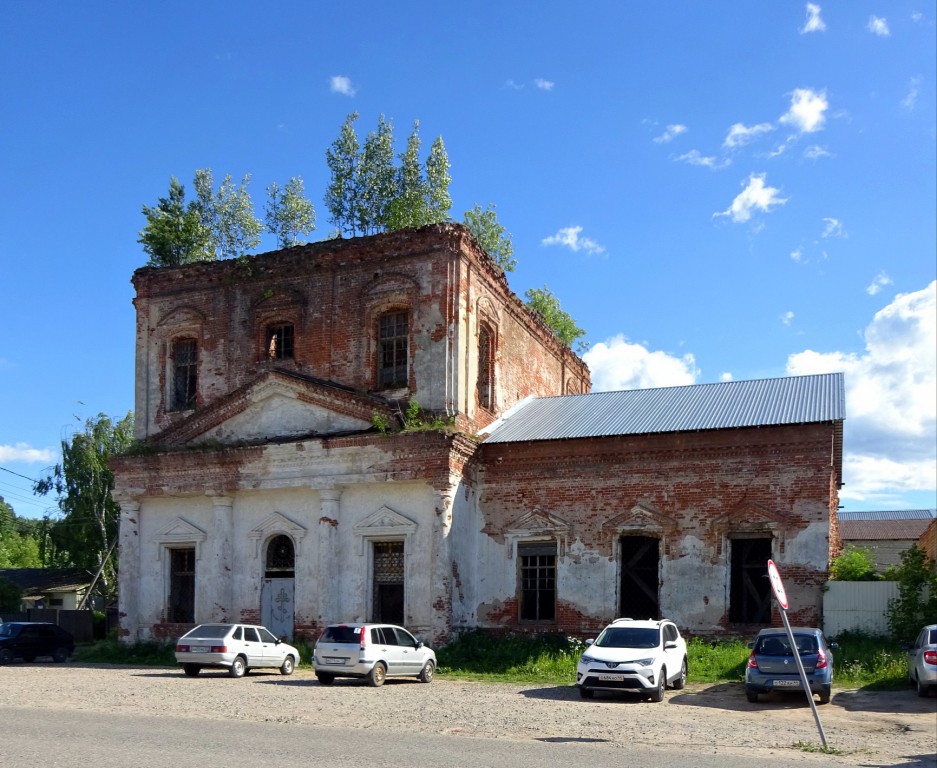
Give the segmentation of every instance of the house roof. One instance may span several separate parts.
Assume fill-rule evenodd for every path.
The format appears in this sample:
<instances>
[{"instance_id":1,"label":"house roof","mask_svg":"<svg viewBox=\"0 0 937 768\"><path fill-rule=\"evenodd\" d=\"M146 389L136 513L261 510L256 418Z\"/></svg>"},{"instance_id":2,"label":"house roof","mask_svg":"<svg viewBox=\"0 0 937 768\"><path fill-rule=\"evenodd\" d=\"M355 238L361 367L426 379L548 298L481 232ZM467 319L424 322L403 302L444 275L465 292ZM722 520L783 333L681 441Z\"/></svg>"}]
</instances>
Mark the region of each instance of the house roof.
<instances>
[{"instance_id":1,"label":"house roof","mask_svg":"<svg viewBox=\"0 0 937 768\"><path fill-rule=\"evenodd\" d=\"M19 587L25 597L38 596L47 592L74 592L86 589L92 583L92 575L85 570L76 568L19 568L17 569L0 569L0 577Z\"/></svg>"},{"instance_id":2,"label":"house roof","mask_svg":"<svg viewBox=\"0 0 937 768\"><path fill-rule=\"evenodd\" d=\"M841 423L845 416L845 405L843 373L827 374L649 389L644 389L527 399L522 401L487 428L487 443L500 443L649 434L815 423L838 423L837 458L841 455Z\"/></svg>"},{"instance_id":3,"label":"house roof","mask_svg":"<svg viewBox=\"0 0 937 768\"><path fill-rule=\"evenodd\" d=\"M922 520L926 521L937 518L937 509L918 509L914 510L891 510L869 511L841 511L837 514L840 521L875 521Z\"/></svg>"},{"instance_id":4,"label":"house roof","mask_svg":"<svg viewBox=\"0 0 937 768\"><path fill-rule=\"evenodd\" d=\"M917 541L925 531L931 522L931 519L918 520L890 520L840 521L840 536L845 541L877 541L898 540Z\"/></svg>"}]
</instances>

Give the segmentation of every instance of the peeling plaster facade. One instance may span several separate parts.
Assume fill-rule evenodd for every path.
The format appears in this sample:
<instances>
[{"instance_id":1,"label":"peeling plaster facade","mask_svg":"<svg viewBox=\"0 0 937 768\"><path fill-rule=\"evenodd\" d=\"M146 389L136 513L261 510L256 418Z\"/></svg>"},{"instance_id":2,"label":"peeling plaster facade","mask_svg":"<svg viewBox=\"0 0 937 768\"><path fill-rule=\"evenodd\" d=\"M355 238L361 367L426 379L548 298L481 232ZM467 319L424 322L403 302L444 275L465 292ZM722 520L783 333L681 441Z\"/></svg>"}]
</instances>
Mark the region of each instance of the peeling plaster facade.
<instances>
[{"instance_id":1,"label":"peeling plaster facade","mask_svg":"<svg viewBox=\"0 0 937 768\"><path fill-rule=\"evenodd\" d=\"M839 477L831 424L487 445L475 435L524 398L588 393L590 372L508 288L504 275L459 224L311 244L240 260L136 271L133 280L136 291L136 437L147 449L112 461L120 505L120 614L123 639L175 638L195 622L263 622L281 634L315 636L328 622L390 619L435 642L471 626L590 634L625 608L633 586L650 577L653 609L691 632L718 633L741 627L754 609L733 604L738 553L748 547L759 557L766 546L783 571L794 621L816 623L832 545L837 547L835 521ZM441 428L400 431L395 427L413 400ZM389 359L405 361L405 377L382 385ZM382 319L390 315L406 332L388 343ZM642 545L641 567L629 563L631 543Z\"/></svg>"}]
</instances>

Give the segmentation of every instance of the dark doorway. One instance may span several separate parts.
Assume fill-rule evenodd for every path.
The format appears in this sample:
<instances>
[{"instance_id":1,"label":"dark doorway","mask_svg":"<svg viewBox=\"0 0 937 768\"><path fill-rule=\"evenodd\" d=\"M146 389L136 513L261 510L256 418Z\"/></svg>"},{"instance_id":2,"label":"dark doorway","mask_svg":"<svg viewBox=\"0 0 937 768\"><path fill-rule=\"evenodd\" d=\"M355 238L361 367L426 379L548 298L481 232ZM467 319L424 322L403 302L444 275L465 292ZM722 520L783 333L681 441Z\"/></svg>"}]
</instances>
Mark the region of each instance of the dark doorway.
<instances>
[{"instance_id":1,"label":"dark doorway","mask_svg":"<svg viewBox=\"0 0 937 768\"><path fill-rule=\"evenodd\" d=\"M400 541L391 542L373 542L373 621L402 625L404 621L404 542Z\"/></svg>"},{"instance_id":2,"label":"dark doorway","mask_svg":"<svg viewBox=\"0 0 937 768\"><path fill-rule=\"evenodd\" d=\"M170 550L170 580L168 621L176 623L194 623L195 575L195 548L183 548Z\"/></svg>"},{"instance_id":3,"label":"dark doorway","mask_svg":"<svg viewBox=\"0 0 937 768\"><path fill-rule=\"evenodd\" d=\"M772 556L772 538L736 538L731 540L730 621L736 623L769 623L771 616L771 588L767 573L767 562Z\"/></svg>"},{"instance_id":4,"label":"dark doorway","mask_svg":"<svg viewBox=\"0 0 937 768\"><path fill-rule=\"evenodd\" d=\"M623 536L620 541L621 561L621 580L619 616L640 619L655 619L660 617L659 598L659 540L653 537L641 536Z\"/></svg>"}]
</instances>

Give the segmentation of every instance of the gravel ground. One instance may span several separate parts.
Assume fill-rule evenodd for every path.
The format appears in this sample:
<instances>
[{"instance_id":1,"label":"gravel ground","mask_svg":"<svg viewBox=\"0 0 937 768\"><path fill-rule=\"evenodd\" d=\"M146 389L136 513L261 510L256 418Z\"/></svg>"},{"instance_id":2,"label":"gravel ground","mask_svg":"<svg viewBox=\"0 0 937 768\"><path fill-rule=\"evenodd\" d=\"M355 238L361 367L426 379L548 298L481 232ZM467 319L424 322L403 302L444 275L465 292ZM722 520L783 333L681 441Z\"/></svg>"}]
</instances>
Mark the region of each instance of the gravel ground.
<instances>
[{"instance_id":1,"label":"gravel ground","mask_svg":"<svg viewBox=\"0 0 937 768\"><path fill-rule=\"evenodd\" d=\"M54 711L73 709L179 717L217 718L428 733L559 742L606 742L618 745L671 743L699 753L747 754L766 759L782 750L787 758L802 754L805 762L834 760L847 765L908 765L937 768L937 698L919 699L912 690L885 693L835 689L832 703L817 707L828 745L836 751L836 757L810 753L796 745L822 743L811 709L801 695L764 698L759 705L749 705L739 684L700 685L690 682L684 691L668 691L664 703L654 704L629 695L581 700L574 686L532 686L454 681L438 677L428 686L413 680L390 680L379 690L357 681L338 680L332 687L321 686L306 666L287 678L274 671L253 672L243 679L230 679L224 671L205 670L196 678L186 678L180 670L88 664L17 663L0 667L0 722L5 707Z\"/></svg>"}]
</instances>

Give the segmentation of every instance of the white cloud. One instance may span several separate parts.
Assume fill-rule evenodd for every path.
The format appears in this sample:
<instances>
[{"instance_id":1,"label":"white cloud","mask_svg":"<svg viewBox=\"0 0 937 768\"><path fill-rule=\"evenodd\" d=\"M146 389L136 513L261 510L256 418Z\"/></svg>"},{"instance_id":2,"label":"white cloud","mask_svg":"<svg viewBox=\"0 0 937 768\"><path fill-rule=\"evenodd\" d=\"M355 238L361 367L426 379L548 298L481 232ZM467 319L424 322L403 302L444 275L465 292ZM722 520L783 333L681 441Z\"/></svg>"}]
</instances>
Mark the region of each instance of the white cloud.
<instances>
[{"instance_id":1,"label":"white cloud","mask_svg":"<svg viewBox=\"0 0 937 768\"><path fill-rule=\"evenodd\" d=\"M739 223L747 221L751 218L753 210L770 211L772 207L786 203L788 199L778 197L779 190L765 185L765 174L751 174L746 187L733 201L729 208L722 212L713 213L713 216L729 216L735 222Z\"/></svg>"},{"instance_id":2,"label":"white cloud","mask_svg":"<svg viewBox=\"0 0 937 768\"><path fill-rule=\"evenodd\" d=\"M826 25L820 17L821 10L821 6L811 3L807 3L806 8L807 16L807 20L803 28L800 30L801 34L820 31L825 31Z\"/></svg>"},{"instance_id":3,"label":"white cloud","mask_svg":"<svg viewBox=\"0 0 937 768\"><path fill-rule=\"evenodd\" d=\"M584 227L580 226L573 226L560 229L556 234L545 238L541 241L542 245L550 246L553 245L560 245L565 246L576 252L583 250L591 254L599 254L604 253L605 248L590 238L579 237Z\"/></svg>"},{"instance_id":4,"label":"white cloud","mask_svg":"<svg viewBox=\"0 0 937 768\"><path fill-rule=\"evenodd\" d=\"M651 351L640 344L630 342L620 334L604 342L596 343L582 356L590 369L594 391L615 391L629 389L686 385L695 383L699 374L693 354L676 357L660 351Z\"/></svg>"},{"instance_id":5,"label":"white cloud","mask_svg":"<svg viewBox=\"0 0 937 768\"><path fill-rule=\"evenodd\" d=\"M790 326L796 314L792 311L788 311L781 315L781 320L782 324L786 326Z\"/></svg>"},{"instance_id":6,"label":"white cloud","mask_svg":"<svg viewBox=\"0 0 937 768\"><path fill-rule=\"evenodd\" d=\"M892 280L885 271L881 271L873 280L871 284L866 289L867 294L872 295L876 295L885 287L892 284Z\"/></svg>"},{"instance_id":7,"label":"white cloud","mask_svg":"<svg viewBox=\"0 0 937 768\"><path fill-rule=\"evenodd\" d=\"M673 125L668 125L664 133L652 139L657 144L668 143L678 136L684 133L688 130L686 126L681 124L671 124Z\"/></svg>"},{"instance_id":8,"label":"white cloud","mask_svg":"<svg viewBox=\"0 0 937 768\"><path fill-rule=\"evenodd\" d=\"M913 110L917 102L921 80L920 76L917 76L910 79L907 94L901 102L901 106L908 110Z\"/></svg>"},{"instance_id":9,"label":"white cloud","mask_svg":"<svg viewBox=\"0 0 937 768\"><path fill-rule=\"evenodd\" d=\"M828 109L828 102L824 91L817 92L807 88L798 88L793 91L791 99L791 108L780 118L780 122L791 126L801 133L812 133L822 129L825 118L824 112Z\"/></svg>"},{"instance_id":10,"label":"white cloud","mask_svg":"<svg viewBox=\"0 0 937 768\"><path fill-rule=\"evenodd\" d=\"M924 289L913 293L901 294L876 314L864 332L865 350L860 355L838 352L822 353L809 350L789 356L787 374L796 375L841 371L845 373L846 395L846 413L844 447L844 486L841 496L870 506L892 498L896 492L937 491L937 284L936 280Z\"/></svg>"},{"instance_id":11,"label":"white cloud","mask_svg":"<svg viewBox=\"0 0 937 768\"><path fill-rule=\"evenodd\" d=\"M844 238L848 236L844 229L841 221L835 218L830 218L824 217L823 221L825 224L824 230L821 235L822 238L835 237Z\"/></svg>"},{"instance_id":12,"label":"white cloud","mask_svg":"<svg viewBox=\"0 0 937 768\"><path fill-rule=\"evenodd\" d=\"M876 35L885 37L890 35L890 30L887 21L884 17L879 17L871 15L868 24L869 31Z\"/></svg>"},{"instance_id":13,"label":"white cloud","mask_svg":"<svg viewBox=\"0 0 937 768\"><path fill-rule=\"evenodd\" d=\"M330 81L330 88L333 93L337 93L351 97L357 93L349 77L339 75L337 76L333 76Z\"/></svg>"},{"instance_id":14,"label":"white cloud","mask_svg":"<svg viewBox=\"0 0 937 768\"><path fill-rule=\"evenodd\" d=\"M541 78L537 78L534 82L537 88L544 90L549 91L553 89L556 83Z\"/></svg>"},{"instance_id":15,"label":"white cloud","mask_svg":"<svg viewBox=\"0 0 937 768\"><path fill-rule=\"evenodd\" d=\"M732 372L723 372L720 376L720 381L725 382L732 381L734 378Z\"/></svg>"},{"instance_id":16,"label":"white cloud","mask_svg":"<svg viewBox=\"0 0 937 768\"><path fill-rule=\"evenodd\" d=\"M723 143L723 147L731 149L743 146L749 143L760 135L774 130L774 126L770 123L762 123L751 126L746 126L742 123L736 123L731 126L727 135Z\"/></svg>"},{"instance_id":17,"label":"white cloud","mask_svg":"<svg viewBox=\"0 0 937 768\"><path fill-rule=\"evenodd\" d=\"M510 88L516 90L522 90L524 86L518 83L512 79L510 79L505 82L505 87Z\"/></svg>"},{"instance_id":18,"label":"white cloud","mask_svg":"<svg viewBox=\"0 0 937 768\"><path fill-rule=\"evenodd\" d=\"M24 443L18 443L13 445L4 445L0 444L0 462L7 463L17 462L26 463L44 463L48 464L55 461L57 454L50 449L39 449L33 448Z\"/></svg>"},{"instance_id":19,"label":"white cloud","mask_svg":"<svg viewBox=\"0 0 937 768\"><path fill-rule=\"evenodd\" d=\"M801 247L798 247L790 253L790 258L796 262L800 263L800 262L804 261L804 256L803 251Z\"/></svg>"},{"instance_id":20,"label":"white cloud","mask_svg":"<svg viewBox=\"0 0 937 768\"><path fill-rule=\"evenodd\" d=\"M825 157L832 157L831 153L824 148L818 145L812 145L804 150L803 156L807 159L813 160Z\"/></svg>"},{"instance_id":21,"label":"white cloud","mask_svg":"<svg viewBox=\"0 0 937 768\"><path fill-rule=\"evenodd\" d=\"M691 165L701 166L716 170L727 167L732 161L728 159L721 160L713 156L703 156L698 150L694 149L684 154L676 157L675 156L674 161L685 162Z\"/></svg>"}]
</instances>

